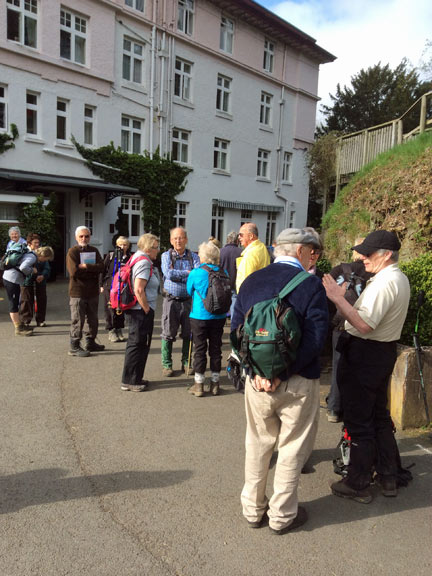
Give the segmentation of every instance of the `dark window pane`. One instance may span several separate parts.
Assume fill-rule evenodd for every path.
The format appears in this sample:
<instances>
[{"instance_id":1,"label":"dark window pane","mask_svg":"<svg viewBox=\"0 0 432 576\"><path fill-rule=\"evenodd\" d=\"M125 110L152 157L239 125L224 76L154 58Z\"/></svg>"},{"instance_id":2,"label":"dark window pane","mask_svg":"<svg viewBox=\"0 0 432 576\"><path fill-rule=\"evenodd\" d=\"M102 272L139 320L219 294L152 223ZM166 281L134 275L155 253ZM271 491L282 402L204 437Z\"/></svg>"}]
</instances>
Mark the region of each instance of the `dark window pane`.
<instances>
[{"instance_id":1,"label":"dark window pane","mask_svg":"<svg viewBox=\"0 0 432 576\"><path fill-rule=\"evenodd\" d=\"M71 34L62 30L60 32L60 56L63 58L71 60Z\"/></svg>"}]
</instances>

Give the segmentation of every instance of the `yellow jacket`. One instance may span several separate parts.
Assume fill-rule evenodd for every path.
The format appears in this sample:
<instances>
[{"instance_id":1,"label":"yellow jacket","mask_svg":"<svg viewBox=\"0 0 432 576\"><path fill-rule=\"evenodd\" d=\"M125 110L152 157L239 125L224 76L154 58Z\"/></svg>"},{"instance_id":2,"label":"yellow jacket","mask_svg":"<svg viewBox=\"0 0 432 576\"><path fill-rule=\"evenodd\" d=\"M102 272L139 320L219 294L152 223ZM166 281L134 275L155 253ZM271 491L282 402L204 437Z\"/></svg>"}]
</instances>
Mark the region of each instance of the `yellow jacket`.
<instances>
[{"instance_id":1,"label":"yellow jacket","mask_svg":"<svg viewBox=\"0 0 432 576\"><path fill-rule=\"evenodd\" d=\"M267 249L264 243L257 239L247 246L243 251L240 257L236 259L237 270L236 285L237 294L244 279L252 273L265 267L270 264L270 257Z\"/></svg>"}]
</instances>

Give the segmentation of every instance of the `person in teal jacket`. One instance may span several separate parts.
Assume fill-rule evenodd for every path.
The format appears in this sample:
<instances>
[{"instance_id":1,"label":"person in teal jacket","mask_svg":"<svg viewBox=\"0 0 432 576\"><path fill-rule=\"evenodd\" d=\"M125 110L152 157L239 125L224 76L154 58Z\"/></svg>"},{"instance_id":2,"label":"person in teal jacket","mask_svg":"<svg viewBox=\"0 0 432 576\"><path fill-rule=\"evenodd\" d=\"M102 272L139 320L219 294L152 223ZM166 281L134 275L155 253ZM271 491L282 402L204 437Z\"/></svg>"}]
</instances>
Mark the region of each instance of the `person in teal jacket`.
<instances>
[{"instance_id":1,"label":"person in teal jacket","mask_svg":"<svg viewBox=\"0 0 432 576\"><path fill-rule=\"evenodd\" d=\"M207 294L209 283L208 272L203 268L204 264L215 270L219 270L220 256L220 250L212 241L200 244L198 253L201 265L190 272L187 282L187 291L192 297L192 306L190 316L190 320L194 349L193 367L194 371L194 384L187 390L197 397L203 396L204 390L205 373L207 362L207 347L209 352L211 374L210 393L216 396L219 392L219 384L222 356L222 337L227 313L216 315L208 312L204 306L203 301Z\"/></svg>"}]
</instances>

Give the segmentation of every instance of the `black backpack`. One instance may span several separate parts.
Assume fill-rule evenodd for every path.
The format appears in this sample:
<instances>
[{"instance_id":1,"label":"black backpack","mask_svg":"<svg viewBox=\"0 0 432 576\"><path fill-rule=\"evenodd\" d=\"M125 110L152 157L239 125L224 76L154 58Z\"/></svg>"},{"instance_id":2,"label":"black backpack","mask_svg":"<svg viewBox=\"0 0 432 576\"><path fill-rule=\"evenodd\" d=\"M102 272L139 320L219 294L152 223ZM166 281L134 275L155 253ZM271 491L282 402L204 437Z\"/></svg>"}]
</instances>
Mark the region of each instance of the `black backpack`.
<instances>
[{"instance_id":1,"label":"black backpack","mask_svg":"<svg viewBox=\"0 0 432 576\"><path fill-rule=\"evenodd\" d=\"M206 310L210 313L216 315L226 314L229 310L231 305L231 290L230 279L223 269L219 268L215 270L206 265L200 266L209 273L207 294L205 298L202 297L198 290L195 290L201 299Z\"/></svg>"}]
</instances>

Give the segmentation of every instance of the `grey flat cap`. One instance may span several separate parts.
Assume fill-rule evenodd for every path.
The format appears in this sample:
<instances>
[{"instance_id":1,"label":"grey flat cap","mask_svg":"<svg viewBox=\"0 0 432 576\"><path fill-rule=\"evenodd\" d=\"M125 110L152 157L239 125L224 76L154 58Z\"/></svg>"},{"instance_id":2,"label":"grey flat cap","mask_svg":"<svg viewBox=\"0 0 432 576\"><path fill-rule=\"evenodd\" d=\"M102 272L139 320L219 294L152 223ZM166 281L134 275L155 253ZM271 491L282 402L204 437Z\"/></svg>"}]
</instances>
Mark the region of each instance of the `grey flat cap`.
<instances>
[{"instance_id":1,"label":"grey flat cap","mask_svg":"<svg viewBox=\"0 0 432 576\"><path fill-rule=\"evenodd\" d=\"M310 245L316 248L320 249L321 247L319 240L314 235L304 229L288 228L282 231L277 237L276 241L276 245L287 244L301 244Z\"/></svg>"}]
</instances>

